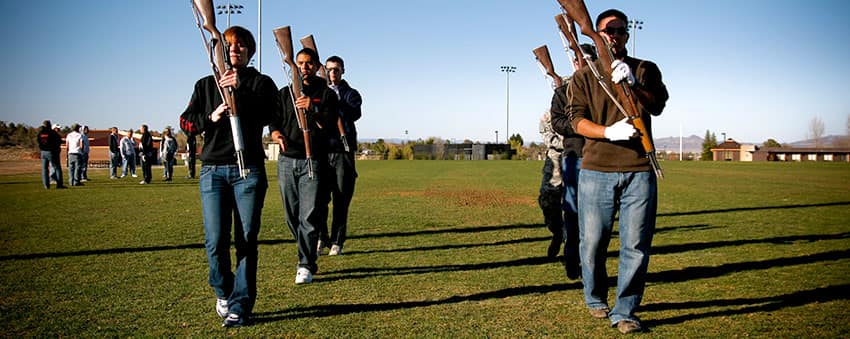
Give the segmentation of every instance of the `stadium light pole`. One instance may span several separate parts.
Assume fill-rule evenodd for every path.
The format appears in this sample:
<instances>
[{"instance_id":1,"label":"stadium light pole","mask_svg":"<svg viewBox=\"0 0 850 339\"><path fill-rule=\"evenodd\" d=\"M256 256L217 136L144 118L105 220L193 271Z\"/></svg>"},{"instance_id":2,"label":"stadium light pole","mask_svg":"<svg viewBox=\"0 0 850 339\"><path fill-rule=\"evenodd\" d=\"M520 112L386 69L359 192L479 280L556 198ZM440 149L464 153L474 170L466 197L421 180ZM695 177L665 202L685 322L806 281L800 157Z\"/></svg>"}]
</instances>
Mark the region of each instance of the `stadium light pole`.
<instances>
[{"instance_id":1,"label":"stadium light pole","mask_svg":"<svg viewBox=\"0 0 850 339\"><path fill-rule=\"evenodd\" d=\"M509 132L509 81L510 73L516 72L516 66L501 66L501 71L506 73L506 128L505 135L508 139L510 135ZM497 142L498 144L498 139Z\"/></svg>"},{"instance_id":2,"label":"stadium light pole","mask_svg":"<svg viewBox=\"0 0 850 339\"><path fill-rule=\"evenodd\" d=\"M643 26L644 22L640 20L629 20L629 27L631 32L633 32L633 33L630 37L631 40L632 38L632 48L631 53L630 53L632 57L636 57L636 47L635 45L636 41L637 31L642 29L642 24Z\"/></svg>"},{"instance_id":3,"label":"stadium light pole","mask_svg":"<svg viewBox=\"0 0 850 339\"><path fill-rule=\"evenodd\" d=\"M496 130L495 133L496 138L496 142L494 143L498 144L498 130Z\"/></svg>"}]
</instances>

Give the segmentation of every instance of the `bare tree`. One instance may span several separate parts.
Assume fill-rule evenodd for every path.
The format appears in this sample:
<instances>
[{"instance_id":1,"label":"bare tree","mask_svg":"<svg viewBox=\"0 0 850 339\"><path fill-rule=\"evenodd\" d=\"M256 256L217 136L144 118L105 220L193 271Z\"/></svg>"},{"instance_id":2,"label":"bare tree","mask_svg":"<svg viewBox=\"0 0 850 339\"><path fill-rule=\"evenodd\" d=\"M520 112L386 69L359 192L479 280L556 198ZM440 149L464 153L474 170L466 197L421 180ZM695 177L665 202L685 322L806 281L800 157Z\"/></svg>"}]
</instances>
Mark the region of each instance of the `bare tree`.
<instances>
[{"instance_id":1,"label":"bare tree","mask_svg":"<svg viewBox=\"0 0 850 339\"><path fill-rule=\"evenodd\" d=\"M823 122L817 115L810 121L809 128L810 138L814 141L816 149L823 147L823 139L825 127Z\"/></svg>"}]
</instances>

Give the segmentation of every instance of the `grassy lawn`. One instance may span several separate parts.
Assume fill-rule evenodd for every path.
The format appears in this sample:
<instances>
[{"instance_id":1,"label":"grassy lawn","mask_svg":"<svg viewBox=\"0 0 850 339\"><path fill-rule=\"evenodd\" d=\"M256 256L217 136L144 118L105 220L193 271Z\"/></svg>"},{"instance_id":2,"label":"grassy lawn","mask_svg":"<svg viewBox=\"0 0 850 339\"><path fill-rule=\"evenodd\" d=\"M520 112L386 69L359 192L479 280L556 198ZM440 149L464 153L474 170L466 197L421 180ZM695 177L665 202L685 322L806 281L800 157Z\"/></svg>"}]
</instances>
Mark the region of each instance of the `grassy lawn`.
<instances>
[{"instance_id":1,"label":"grassy lawn","mask_svg":"<svg viewBox=\"0 0 850 339\"><path fill-rule=\"evenodd\" d=\"M512 161L360 161L358 185L351 211L348 241L343 256L319 258L320 271L311 285L295 286L296 249L284 221L276 179L276 164L268 163L270 185L263 213L255 326L225 330L213 309L214 295L209 288L197 181L178 179L169 185L158 181L163 169L154 168L154 184L141 187L136 179L109 180L105 170L90 170L93 182L67 190L43 190L39 173L0 175L0 280L2 336L145 337L550 337L614 337L619 335L605 320L591 319L583 303L580 281L567 281L561 265L544 259L549 237L536 202L542 162ZM639 313L650 337L850 337L850 227L850 164L809 163L715 163L662 161L666 176L659 186L659 215L645 297ZM618 242L614 238L609 249L608 271L615 286ZM178 167L174 178L183 178L186 168Z\"/></svg>"}]
</instances>

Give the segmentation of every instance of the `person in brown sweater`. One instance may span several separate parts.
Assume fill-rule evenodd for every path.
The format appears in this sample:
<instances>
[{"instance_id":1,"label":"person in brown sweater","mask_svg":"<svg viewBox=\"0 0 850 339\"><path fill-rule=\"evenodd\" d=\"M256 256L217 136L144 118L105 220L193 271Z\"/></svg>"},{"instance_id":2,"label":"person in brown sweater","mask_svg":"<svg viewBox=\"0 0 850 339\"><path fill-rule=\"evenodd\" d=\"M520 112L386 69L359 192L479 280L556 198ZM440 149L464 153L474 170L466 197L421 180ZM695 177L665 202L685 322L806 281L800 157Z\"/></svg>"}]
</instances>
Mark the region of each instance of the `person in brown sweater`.
<instances>
[{"instance_id":1,"label":"person in brown sweater","mask_svg":"<svg viewBox=\"0 0 850 339\"><path fill-rule=\"evenodd\" d=\"M642 330L639 318L634 314L643 296L656 217L657 201L657 180L634 127L619 110L594 77L589 66L575 72L567 92L568 102L565 115L576 132L586 137L579 180L578 199L581 267L585 301L593 317L606 318L624 334ZM610 9L597 16L596 24L598 32L610 43L614 59L611 76L603 80L612 88L626 82L630 88L647 129L651 132L651 116L658 116L664 108L669 96L658 67L652 62L629 57L625 48L629 37L627 29L628 18L621 11ZM613 230L614 218L618 211L620 244L617 289L614 309L608 307L608 280L605 263L607 250ZM595 62L597 70L607 69L601 58Z\"/></svg>"}]
</instances>

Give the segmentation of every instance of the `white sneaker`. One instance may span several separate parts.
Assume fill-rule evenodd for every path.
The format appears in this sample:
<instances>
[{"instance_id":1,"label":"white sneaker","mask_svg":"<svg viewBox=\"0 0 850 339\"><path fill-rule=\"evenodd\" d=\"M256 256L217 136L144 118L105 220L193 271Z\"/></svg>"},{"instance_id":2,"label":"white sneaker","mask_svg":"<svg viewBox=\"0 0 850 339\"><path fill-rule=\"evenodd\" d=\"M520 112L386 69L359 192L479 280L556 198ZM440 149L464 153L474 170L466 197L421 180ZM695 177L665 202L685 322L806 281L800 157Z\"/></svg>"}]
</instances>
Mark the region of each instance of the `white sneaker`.
<instances>
[{"instance_id":1,"label":"white sneaker","mask_svg":"<svg viewBox=\"0 0 850 339\"><path fill-rule=\"evenodd\" d=\"M222 318L223 318L227 317L228 309L229 311L228 304L228 300L226 299L217 298L216 303L216 313Z\"/></svg>"},{"instance_id":2,"label":"white sneaker","mask_svg":"<svg viewBox=\"0 0 850 339\"><path fill-rule=\"evenodd\" d=\"M330 250L328 255L331 256L341 255L342 253L342 246L337 245L333 245Z\"/></svg>"},{"instance_id":3,"label":"white sneaker","mask_svg":"<svg viewBox=\"0 0 850 339\"><path fill-rule=\"evenodd\" d=\"M311 283L313 279L312 274L309 270L310 269L304 268L302 267L297 270L297 273L295 279L295 283L298 284L304 284Z\"/></svg>"},{"instance_id":4,"label":"white sneaker","mask_svg":"<svg viewBox=\"0 0 850 339\"><path fill-rule=\"evenodd\" d=\"M130 175L134 178L139 177L135 174Z\"/></svg>"}]
</instances>

